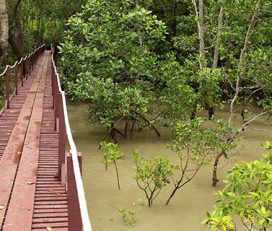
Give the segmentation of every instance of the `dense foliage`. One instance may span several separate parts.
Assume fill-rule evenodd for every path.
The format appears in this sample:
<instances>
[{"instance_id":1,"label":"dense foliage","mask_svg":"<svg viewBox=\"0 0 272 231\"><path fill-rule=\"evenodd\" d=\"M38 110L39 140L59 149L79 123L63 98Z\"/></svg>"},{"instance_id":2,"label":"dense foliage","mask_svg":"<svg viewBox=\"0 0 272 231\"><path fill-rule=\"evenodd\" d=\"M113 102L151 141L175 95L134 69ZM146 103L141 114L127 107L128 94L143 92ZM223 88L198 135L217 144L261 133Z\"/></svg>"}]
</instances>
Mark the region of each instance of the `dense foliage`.
<instances>
[{"instance_id":1,"label":"dense foliage","mask_svg":"<svg viewBox=\"0 0 272 231\"><path fill-rule=\"evenodd\" d=\"M134 1L120 1L108 2L104 0L89 0L80 13L76 14L69 19L64 41L60 44L62 76L63 83L71 99L88 101L89 105L89 118L91 122L99 122L107 127L107 133L104 139L118 142L117 134L127 138L129 132L131 137L137 123L140 129L148 127L154 130L159 137L160 134L155 122L171 128L175 139L178 135L176 128L181 124L187 124L193 128L201 111L208 110L208 118L214 121L215 111L224 106L229 108L229 118L216 127L215 132L220 139L215 139L216 149L212 156L213 166L212 183L215 187L218 181L217 172L221 157L230 158L229 150L236 145L236 141L245 131L250 124L262 116L271 114L272 105L271 50L271 41L268 36L272 33L269 23L272 19L269 13L272 3L268 0L227 1L201 0L184 1L172 0L168 2L161 0L156 4L152 0ZM201 139L195 139L197 146L205 141L205 133L193 129L193 136L198 135ZM234 127L234 114L239 112L244 122L240 127ZM200 156L205 154L205 148L213 148L208 145L197 151ZM185 144L190 137L188 131L185 136ZM196 152L193 146L189 153ZM182 147L184 143L180 143L178 149ZM177 183L175 188L180 188Z\"/></svg>"},{"instance_id":2,"label":"dense foliage","mask_svg":"<svg viewBox=\"0 0 272 231\"><path fill-rule=\"evenodd\" d=\"M193 180L203 166L212 165L212 185L216 187L218 180L217 171L221 158L230 158L237 145L237 141L251 123L263 116L272 116L272 26L272 0L110 0L36 0L8 0L0 2L0 60L1 68L43 43L58 45L60 55L57 61L61 72L62 83L70 99L74 101L86 101L89 105L89 122L102 124L108 130L100 146L105 152L102 159L105 169L114 164L118 188L121 189L117 163L124 156L120 151L117 143L119 136L132 138L133 132L137 129L151 128L159 137L160 132L156 125L164 126L172 130L172 138L168 147L178 158L179 166L175 166L170 160L163 156L157 156L150 160L140 157L138 151L134 152L136 174L135 179L138 186L145 194L150 207L163 188L170 184L172 190L165 204L169 204L177 191ZM266 158L248 163L244 162L236 164L226 175L225 188L218 192L217 205L206 221L212 230L236 230L241 226L249 230L267 230L271 225L271 171L271 142L267 142L263 145L267 150ZM121 216L125 224L132 225L136 222L135 212L120 209ZM229 109L229 117L224 120L216 119L217 112L224 107ZM241 114L242 124L235 123L237 113ZM208 111L208 121L203 118L204 110Z\"/></svg>"},{"instance_id":3,"label":"dense foliage","mask_svg":"<svg viewBox=\"0 0 272 231\"><path fill-rule=\"evenodd\" d=\"M69 20L69 29L66 33L66 38L60 49L62 55L63 75L63 80L66 85L69 94L73 99L80 100L88 100L90 103L90 120L93 122L99 122L113 129L122 119L127 121L146 120L145 115L150 109L149 105L153 104L155 100L154 93L159 76L157 72L159 65L159 56L155 51L156 45L165 38L166 31L164 23L158 20L156 16L141 6L137 5L130 1L115 1L110 3L107 1L92 1L83 8L83 12L76 15Z\"/></svg>"},{"instance_id":4,"label":"dense foliage","mask_svg":"<svg viewBox=\"0 0 272 231\"><path fill-rule=\"evenodd\" d=\"M53 44L57 44L63 40L62 36L65 29L66 20L75 13L80 10L81 4L85 3L85 0L68 0L64 1L58 0L39 0L35 1L25 0L7 0L5 1L1 1L1 5L4 4L7 10L8 24L6 25L8 30L7 44L4 48L4 52L0 57L0 64L11 64L15 58L19 59L23 55L33 51L37 47L44 43L48 45ZM2 49L2 42L0 45L0 49ZM4 17L1 14L0 17Z\"/></svg>"},{"instance_id":5,"label":"dense foliage","mask_svg":"<svg viewBox=\"0 0 272 231\"><path fill-rule=\"evenodd\" d=\"M150 121L145 118L149 114L155 114L167 124L173 124L181 119L193 118L197 112L208 108L210 120L216 108L222 106L222 102L230 102L230 108L229 127L235 110L239 111L246 122L246 116L250 116L252 102L266 111L271 109L271 64L271 42L268 37L272 30L268 25L271 20L269 13L270 1L212 1L172 1L168 4L161 0L157 5L149 1L116 1L109 3L102 0L89 1L83 8L81 13L75 15L70 18L64 41L60 47L62 55L63 79L65 85L71 98L75 100L87 100L90 104L90 120L116 129L116 124L125 119L133 127L135 122L144 122L151 127ZM157 12L158 17L152 13ZM169 6L174 7L170 11Z\"/></svg>"},{"instance_id":6,"label":"dense foliage","mask_svg":"<svg viewBox=\"0 0 272 231\"><path fill-rule=\"evenodd\" d=\"M253 161L249 163L245 162L237 163L226 175L225 184L226 184L225 188L217 193L217 202L214 211L210 213L207 213L208 218L203 222L210 226L212 230L240 230L239 227L243 227L247 230L261 230L259 231L268 230L272 225L272 183L271 185L272 177L272 173L271 156L267 155L264 159Z\"/></svg>"}]
</instances>

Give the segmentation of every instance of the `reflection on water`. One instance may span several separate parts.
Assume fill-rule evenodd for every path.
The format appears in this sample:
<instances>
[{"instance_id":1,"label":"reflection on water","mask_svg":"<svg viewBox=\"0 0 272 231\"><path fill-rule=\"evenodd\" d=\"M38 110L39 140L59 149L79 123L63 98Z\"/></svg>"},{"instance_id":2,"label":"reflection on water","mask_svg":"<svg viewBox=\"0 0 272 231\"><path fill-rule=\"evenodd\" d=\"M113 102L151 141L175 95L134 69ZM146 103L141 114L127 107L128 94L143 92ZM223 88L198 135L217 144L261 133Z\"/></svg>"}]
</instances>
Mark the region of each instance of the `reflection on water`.
<instances>
[{"instance_id":1,"label":"reflection on water","mask_svg":"<svg viewBox=\"0 0 272 231\"><path fill-rule=\"evenodd\" d=\"M120 146L121 151L126 154L125 158L119 161L119 165L121 188L121 192L117 188L114 167L109 167L107 172L101 162L102 151L98 150L98 146L105 134L105 130L101 125L88 124L87 119L88 118L87 105L69 105L69 115L74 137L79 151L83 153L83 177L90 215L94 231L124 231L128 230L145 231L174 231L178 230L193 231L197 231L208 230L205 226L201 225L201 221L205 218L205 211L211 210L215 198L214 193L223 186L219 181L218 188L211 187L211 166L203 168L194 180L184 188L177 192L170 205L166 207L164 204L171 191L171 186L166 187L154 202L154 205L150 208L143 204L145 200L143 192L139 190L133 178L134 174L133 163L133 148L137 147L142 155L146 158L150 158L155 155L162 154L175 161L175 155L165 147L170 137L169 131L164 128L159 128L163 136L158 138L154 132L147 129L139 133L135 133L132 141L121 139ZM224 173L232 166L232 162L243 159L248 161L259 158L262 155L263 151L260 145L264 140L272 140L272 135L271 128L266 121L258 120L253 126L249 127L244 137L243 143L242 147L232 160L221 162L219 176L221 180ZM136 213L137 222L134 227L128 227L123 224L118 211L119 208L124 208L128 210L134 210ZM223 119L227 116L227 112L221 112L216 115Z\"/></svg>"}]
</instances>

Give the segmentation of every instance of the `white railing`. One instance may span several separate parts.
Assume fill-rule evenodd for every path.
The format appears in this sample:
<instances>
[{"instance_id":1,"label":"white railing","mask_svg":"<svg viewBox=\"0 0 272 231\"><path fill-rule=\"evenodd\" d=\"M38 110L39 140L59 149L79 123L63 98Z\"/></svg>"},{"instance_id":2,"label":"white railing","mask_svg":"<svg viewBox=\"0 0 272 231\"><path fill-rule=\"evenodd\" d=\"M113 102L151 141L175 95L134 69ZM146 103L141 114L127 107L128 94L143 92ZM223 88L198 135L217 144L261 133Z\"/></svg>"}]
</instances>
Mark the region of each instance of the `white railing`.
<instances>
[{"instance_id":1,"label":"white railing","mask_svg":"<svg viewBox=\"0 0 272 231\"><path fill-rule=\"evenodd\" d=\"M74 141L73 138L69 121L68 112L67 108L65 92L62 90L60 81L60 77L57 71L57 69L54 60L54 53L53 48L51 48L51 52L52 52L51 56L53 68L53 73L55 76L57 81L58 91L61 96L62 102L59 102L59 104L62 104L63 108L65 127L67 139L71 150L70 151L72 159L76 186L78 198L82 223L84 231L91 231L92 229L87 207L87 204L84 190L82 178L80 169L80 165L78 159L78 152Z\"/></svg>"}]
</instances>

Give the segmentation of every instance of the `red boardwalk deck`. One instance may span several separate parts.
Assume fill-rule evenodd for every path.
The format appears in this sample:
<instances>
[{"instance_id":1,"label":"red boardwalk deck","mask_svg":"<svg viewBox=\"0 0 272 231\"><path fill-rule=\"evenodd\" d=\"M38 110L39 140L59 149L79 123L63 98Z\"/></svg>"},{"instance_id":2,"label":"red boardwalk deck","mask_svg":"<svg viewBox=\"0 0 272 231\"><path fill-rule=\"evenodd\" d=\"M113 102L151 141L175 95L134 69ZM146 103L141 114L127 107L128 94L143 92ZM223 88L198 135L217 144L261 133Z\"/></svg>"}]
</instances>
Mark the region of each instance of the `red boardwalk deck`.
<instances>
[{"instance_id":1,"label":"red boardwalk deck","mask_svg":"<svg viewBox=\"0 0 272 231\"><path fill-rule=\"evenodd\" d=\"M53 106L53 102L51 82L51 53L47 50L39 59L34 69L28 79L24 82L24 86L18 90L18 94L11 99L10 104L10 108L4 110L0 118L0 178L1 182L0 187L0 230L9 231L48 230L68 230L68 208L66 187L56 177L58 172L59 134L55 130L55 118Z\"/></svg>"}]
</instances>

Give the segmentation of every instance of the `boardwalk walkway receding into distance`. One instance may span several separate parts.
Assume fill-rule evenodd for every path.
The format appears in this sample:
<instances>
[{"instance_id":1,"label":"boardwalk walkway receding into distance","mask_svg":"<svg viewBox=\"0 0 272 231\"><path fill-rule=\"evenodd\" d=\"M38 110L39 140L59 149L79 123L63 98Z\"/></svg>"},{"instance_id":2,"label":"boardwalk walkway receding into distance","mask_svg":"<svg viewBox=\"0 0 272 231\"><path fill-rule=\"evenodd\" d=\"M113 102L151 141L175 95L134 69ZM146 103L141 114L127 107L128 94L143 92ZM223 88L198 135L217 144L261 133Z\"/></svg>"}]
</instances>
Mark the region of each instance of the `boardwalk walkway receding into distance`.
<instances>
[{"instance_id":1,"label":"boardwalk walkway receding into distance","mask_svg":"<svg viewBox=\"0 0 272 231\"><path fill-rule=\"evenodd\" d=\"M61 93L56 93L57 86L56 74L52 74L54 69L51 57L51 51L45 51L40 54L28 75L28 78L24 80L23 86L18 87L18 93L13 95L9 102L9 106L4 109L0 117L0 230L7 231L52 230L82 230L82 216L85 216L80 209L77 187L72 159L68 155L61 157L60 154L65 152L65 136L65 126L64 115L55 115L60 114L56 108L62 105L59 97Z\"/></svg>"}]
</instances>

